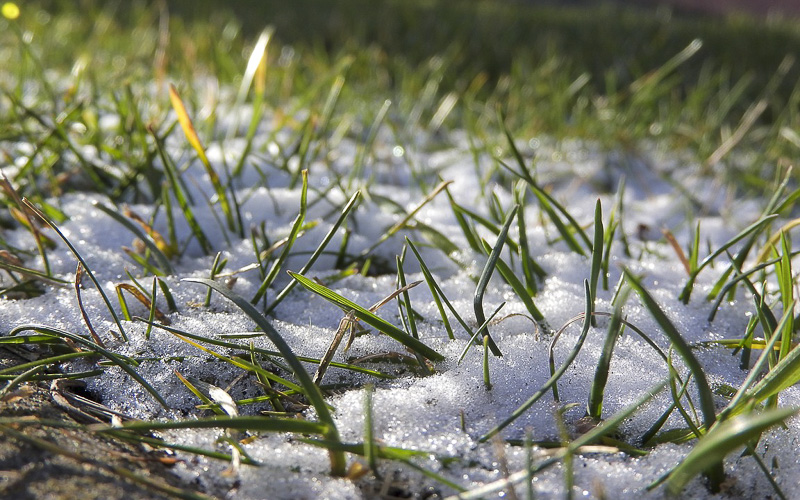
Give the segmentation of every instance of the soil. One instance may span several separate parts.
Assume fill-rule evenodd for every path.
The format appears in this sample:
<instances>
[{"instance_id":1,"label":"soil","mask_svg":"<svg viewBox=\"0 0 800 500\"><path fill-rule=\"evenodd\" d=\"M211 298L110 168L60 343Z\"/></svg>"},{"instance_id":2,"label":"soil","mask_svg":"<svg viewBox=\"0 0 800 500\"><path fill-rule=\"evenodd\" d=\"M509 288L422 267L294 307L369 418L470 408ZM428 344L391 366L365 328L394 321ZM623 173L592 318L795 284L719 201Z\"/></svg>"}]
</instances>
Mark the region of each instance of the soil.
<instances>
[{"instance_id":1,"label":"soil","mask_svg":"<svg viewBox=\"0 0 800 500\"><path fill-rule=\"evenodd\" d=\"M83 430L35 424L31 425L9 424L7 420L37 419L73 424L90 424L93 417L65 399L65 391L47 381L21 384L0 397L0 418L7 423L0 425L0 498L13 498L17 500L127 499L142 500L175 498L161 492L155 487L138 483L121 475L129 473L146 478L153 483L193 492L196 488L191 485L181 484L179 478L169 471L175 461L166 453ZM12 353L0 347L0 368L21 362ZM0 383L1 390L7 383Z\"/></svg>"}]
</instances>

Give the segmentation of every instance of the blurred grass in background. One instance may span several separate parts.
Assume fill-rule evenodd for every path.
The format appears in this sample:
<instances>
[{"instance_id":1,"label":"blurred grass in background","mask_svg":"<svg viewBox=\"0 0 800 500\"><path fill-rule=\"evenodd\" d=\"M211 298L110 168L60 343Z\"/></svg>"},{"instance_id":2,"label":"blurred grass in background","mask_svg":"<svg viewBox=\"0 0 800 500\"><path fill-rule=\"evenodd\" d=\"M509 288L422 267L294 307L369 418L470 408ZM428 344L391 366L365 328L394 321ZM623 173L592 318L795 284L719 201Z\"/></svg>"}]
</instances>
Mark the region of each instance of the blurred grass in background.
<instances>
[{"instance_id":1,"label":"blurred grass in background","mask_svg":"<svg viewBox=\"0 0 800 500\"><path fill-rule=\"evenodd\" d=\"M338 106L346 113L373 115L386 99L392 99L392 116L406 116L422 103L428 104L422 115L429 120L448 96L457 101L445 124L465 130L484 141L497 132L496 110L501 107L516 138L540 135L587 138L611 148L634 148L645 139L666 139L673 147L691 150L710 165L725 156L717 154L726 142L749 153L746 163L730 161L731 176L741 173L755 185L768 186L758 179L775 176L761 168L765 162L789 161L799 149L800 67L793 58L800 52L800 23L786 19L760 20L743 16L719 17L684 17L665 9L641 9L607 4L584 7L559 7L479 0L294 0L290 2L275 0L132 2L58 1L24 3L20 24L32 38L41 68L72 71L85 66L99 87L112 88L153 79L160 43L166 50L165 68L171 80L195 87L194 79L211 75L220 83L239 81L253 42L265 25L276 28L270 50L272 106L299 95L327 95L332 75L347 75ZM4 60L13 62L15 55L13 32L2 29Z\"/></svg>"}]
</instances>

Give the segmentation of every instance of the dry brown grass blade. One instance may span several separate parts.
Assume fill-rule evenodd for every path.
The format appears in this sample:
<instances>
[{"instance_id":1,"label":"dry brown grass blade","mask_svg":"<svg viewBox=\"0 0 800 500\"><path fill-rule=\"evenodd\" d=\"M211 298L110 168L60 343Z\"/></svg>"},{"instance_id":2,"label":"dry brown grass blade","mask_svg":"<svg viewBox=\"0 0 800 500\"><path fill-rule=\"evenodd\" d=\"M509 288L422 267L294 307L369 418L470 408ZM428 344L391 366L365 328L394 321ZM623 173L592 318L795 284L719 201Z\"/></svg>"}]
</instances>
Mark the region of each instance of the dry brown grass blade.
<instances>
[{"instance_id":1,"label":"dry brown grass blade","mask_svg":"<svg viewBox=\"0 0 800 500\"><path fill-rule=\"evenodd\" d=\"M147 308L149 310L152 306L151 300L138 289L134 286L126 283L121 283L114 286L119 291L124 290L128 292ZM161 323L165 325L170 325L170 319L162 312L156 306L154 310L156 319Z\"/></svg>"},{"instance_id":2,"label":"dry brown grass blade","mask_svg":"<svg viewBox=\"0 0 800 500\"><path fill-rule=\"evenodd\" d=\"M354 335L353 330L357 321L355 317L354 311L350 311L340 322L337 331L331 344L323 357L321 358L319 366L312 380L315 384L319 385L339 346L346 332L351 329L351 336L345 349L346 351L352 342L352 339Z\"/></svg>"},{"instance_id":3,"label":"dry brown grass blade","mask_svg":"<svg viewBox=\"0 0 800 500\"><path fill-rule=\"evenodd\" d=\"M691 266L689 261L680 245L675 237L668 229L664 228L662 232L667 241L673 249L684 267L687 273L687 275L691 276Z\"/></svg>"}]
</instances>

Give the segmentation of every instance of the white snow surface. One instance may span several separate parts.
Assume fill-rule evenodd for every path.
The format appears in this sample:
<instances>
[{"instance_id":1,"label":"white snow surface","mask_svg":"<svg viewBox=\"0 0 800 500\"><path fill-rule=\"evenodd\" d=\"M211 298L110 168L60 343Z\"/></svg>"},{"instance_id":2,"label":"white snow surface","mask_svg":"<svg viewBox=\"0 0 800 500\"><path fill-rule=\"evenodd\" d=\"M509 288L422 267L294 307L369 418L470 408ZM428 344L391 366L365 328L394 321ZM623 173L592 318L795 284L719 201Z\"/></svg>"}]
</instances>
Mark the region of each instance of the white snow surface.
<instances>
[{"instance_id":1,"label":"white snow surface","mask_svg":"<svg viewBox=\"0 0 800 500\"><path fill-rule=\"evenodd\" d=\"M389 381L330 367L323 383L341 385L327 397L343 442L362 442L364 434L364 384L374 384L373 407L375 439L383 445L426 451L429 456L414 462L470 490L522 469L527 459L525 447L478 442L478 438L510 415L549 378L548 354L551 332L539 331L512 290L495 275L484 298L487 315L504 301L508 302L489 330L504 356L490 358L491 391L483 385L482 350L474 347L458 362L468 336L450 315L457 340L449 340L426 284L410 290L422 341L446 357L433 365L434 374L423 377L401 364L363 364L397 376ZM712 305L703 298L725 265L703 271L688 306L676 299L688 277L672 248L663 241L660 230L669 227L685 248L697 221L701 222L702 238L714 248L759 217L760 203L738 198L702 175L688 157L644 144L638 153L605 152L592 143L535 138L519 146L527 157L537 157L536 178L591 231L595 201L601 199L606 222L620 177L627 178L622 227L634 256L626 256L618 240L613 247L608 290L600 290L596 310L607 312L623 265L637 274L688 342L741 337L753 308L750 298L743 294L734 302L725 302L712 323L706 321ZM194 408L200 402L179 380L173 370L225 389L236 399L264 394L254 378L156 327L148 340L141 322L124 322L128 343L108 333L117 329L97 291L86 282L82 297L89 317L111 350L122 355L159 359L142 362L136 371L168 401L168 411L121 369L112 367L88 382L88 391L106 406L137 419L189 419L210 414ZM348 499L376 497L382 485L423 498L446 497L454 490L394 461L380 464L381 480L331 478L327 451L300 443L290 435L261 433L241 446L261 467L243 465L232 475L225 472L231 464L180 452L176 475L237 498L317 498ZM438 148L427 147L428 138L419 136L417 150L398 150L390 134L379 134L374 160L364 172L375 180L368 192L385 196L409 211L425 197L413 180L411 165L435 185L434 171L449 181L454 200L486 217L490 217L467 140L457 130L438 138ZM406 235L418 243L427 264L456 310L475 328L473 293L486 257L470 251L444 193L418 212L416 219L438 230L463 251L454 260L426 244L424 234L406 230L382 243L374 253L393 267ZM590 276L590 260L567 249L532 199L525 210L532 257L548 272L533 300L555 330L584 310L583 281ZM213 255L203 255L176 207L179 240L189 243L185 254L173 262L177 274L165 278L179 308L168 316L175 328L213 339L225 334L253 332L257 326L231 303L215 292L209 308L203 306L207 288L181 279L209 276ZM579 455L575 457L575 498L665 498L664 488L645 488L685 457L692 445L659 445L646 456L632 457L622 452ZM69 217L60 227L85 258L119 313L114 284L131 282L122 270L142 273L121 249L132 246L133 234L92 205L94 201L113 203L96 195L70 193L57 202ZM235 185L247 229L263 224L272 242L287 235L299 207L300 190L276 164L271 145L256 142L253 155ZM269 319L296 354L317 358L325 353L344 313L298 285ZM332 185L333 169L347 174L356 153L356 144L345 140L323 161L309 164L309 220L319 222L299 239L284 269L298 270L333 223L348 195ZM622 410L667 376L665 362L637 336L627 331L615 349L604 404L606 417ZM38 298L0 301L0 330L4 333L19 325L40 324L88 335L72 287L51 287ZM564 417L570 431L583 415L605 333L605 320L591 330L581 353L558 384L562 405L577 403ZM800 498L799 424L792 418L787 427L764 434L759 446L778 483L792 498ZM698 477L683 493L684 498L766 498L773 491L752 458L734 453L724 463L729 480L723 492L712 496ZM402 217L374 196L365 198L348 222L350 253L367 248ZM194 208L198 221L227 263L226 272L255 263L252 242L224 232L208 205L201 201ZM501 433L502 437L520 441L528 431L535 442L559 440L552 395L548 393ZM367 308L396 289L395 274L372 277L356 275L328 284L334 291ZM696 351L712 386L739 385L746 375L728 349L709 348ZM213 192L203 167L183 147L179 130L169 142L196 201ZM339 349L334 360L345 361L382 353L406 353L404 347L389 337L372 331L356 338L349 353ZM623 424L618 434L634 444L670 404L669 394L662 393ZM219 430L183 430L162 433L169 442L229 452ZM626 317L667 350L669 344L650 315L632 294L625 309ZM564 498L563 465L536 474L533 484L537 498ZM215 165L238 158L243 139L208 141L208 155ZM61 242L49 255L55 274L73 280L77 261ZM565 330L554 350L559 365L575 344L581 325L578 321ZM257 271L239 273L232 290L249 300L259 286ZM507 174L489 183L506 210L513 203ZM334 274L334 256L324 255L306 275L324 280ZM404 263L408 282L424 279L410 250ZM21 230L3 235L13 245L33 249L29 234ZM800 406L800 392L792 387L781 396L781 406ZM264 336L229 341L269 349L275 348ZM401 324L394 301L378 313L396 326ZM290 279L283 271L267 296L268 303ZM675 181L704 205L699 210L672 186ZM239 406L239 414L259 414L268 405ZM134 315L147 316L146 308L131 298L128 302ZM129 207L147 220L153 212L150 205ZM342 228L327 248L336 252L345 233ZM166 234L166 218L159 212L154 227ZM674 414L664 428L684 426ZM533 448L534 461L545 455L545 449ZM86 370L87 363L75 362L70 370ZM227 356L234 351L207 346ZM152 277L138 278L149 289ZM525 495L525 485L519 484L516 494ZM480 157L484 169L493 159ZM158 308L167 309L159 292ZM27 144L13 148L22 155ZM492 244L495 236L480 232ZM27 265L40 266L32 256Z\"/></svg>"}]
</instances>

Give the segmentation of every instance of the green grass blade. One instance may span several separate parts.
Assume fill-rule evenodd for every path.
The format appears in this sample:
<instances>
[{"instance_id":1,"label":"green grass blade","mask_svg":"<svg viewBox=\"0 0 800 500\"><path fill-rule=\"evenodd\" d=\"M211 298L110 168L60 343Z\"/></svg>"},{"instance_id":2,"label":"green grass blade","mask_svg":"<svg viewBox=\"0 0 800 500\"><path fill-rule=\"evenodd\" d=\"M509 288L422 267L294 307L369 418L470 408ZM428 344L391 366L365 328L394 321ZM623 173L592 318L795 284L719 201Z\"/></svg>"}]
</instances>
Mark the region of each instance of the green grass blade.
<instances>
[{"instance_id":1,"label":"green grass blade","mask_svg":"<svg viewBox=\"0 0 800 500\"><path fill-rule=\"evenodd\" d=\"M689 278L680 295L679 298L684 304L688 304L694 284L699 273L715 259L741 240L749 236L755 237L759 233L778 216L773 214L763 217L746 228L718 248L701 262Z\"/></svg>"},{"instance_id":2,"label":"green grass blade","mask_svg":"<svg viewBox=\"0 0 800 500\"><path fill-rule=\"evenodd\" d=\"M413 351L419 353L432 361L440 361L444 359L442 355L427 346L402 330L364 308L347 299L333 291L299 274L289 271L291 276L307 289L341 308L346 311L354 311L355 316L379 331L393 338Z\"/></svg>"},{"instance_id":3,"label":"green grass blade","mask_svg":"<svg viewBox=\"0 0 800 500\"><path fill-rule=\"evenodd\" d=\"M284 359L288 364L302 387L304 393L316 411L319 420L328 427L323 434L328 440L338 441L339 437L337 429L319 388L315 385L299 359L295 355L292 349L266 319L251 303L221 284L210 280L191 278L183 281L199 283L212 288L235 304L249 317L254 321L281 353ZM343 454L331 452L331 473L336 476L342 476L345 472L346 462Z\"/></svg>"},{"instance_id":4,"label":"green grass blade","mask_svg":"<svg viewBox=\"0 0 800 500\"><path fill-rule=\"evenodd\" d=\"M517 296L522 302L535 321L536 321L545 333L550 331L549 325L529 294L527 289L514 272L500 257L496 262L496 268L506 282L514 291ZM491 251L491 248L486 240L482 240L483 247L486 254L489 255Z\"/></svg>"},{"instance_id":5,"label":"green grass blade","mask_svg":"<svg viewBox=\"0 0 800 500\"><path fill-rule=\"evenodd\" d=\"M719 415L720 420L726 419L730 416L740 413L754 404L758 404L794 384L789 382L800 379L800 366L795 366L792 370L791 366L799 361L787 361L797 349L791 352L789 356L783 358L782 363L770 370L758 384L754 385L765 369L776 344L781 339L785 326L794 311L790 310L785 312L763 349L761 354L751 369L746 379L739 387L736 393L731 399L726 407Z\"/></svg>"},{"instance_id":6,"label":"green grass blade","mask_svg":"<svg viewBox=\"0 0 800 500\"><path fill-rule=\"evenodd\" d=\"M179 173L171 159L167 154L162 139L158 137L157 133L153 127L147 127L153 137L166 174L169 182L169 191L165 191L164 197L169 197L170 191L175 198L189 226L192 233L197 240L203 252L208 255L212 252L213 248L210 242L195 217L190 204L179 182Z\"/></svg>"},{"instance_id":7,"label":"green grass blade","mask_svg":"<svg viewBox=\"0 0 800 500\"><path fill-rule=\"evenodd\" d=\"M482 325L486 320L483 308L483 301L485 292L495 268L501 252L507 238L509 229L519 209L519 205L515 205L507 216L503 226L494 245L485 265L474 294L473 302L477 323ZM484 342L489 348L495 356L502 356L502 354L492 338L487 327L484 332Z\"/></svg>"},{"instance_id":8,"label":"green grass blade","mask_svg":"<svg viewBox=\"0 0 800 500\"><path fill-rule=\"evenodd\" d=\"M277 260L273 263L271 269L264 278L251 303L256 305L266 293L267 290L277 277L281 267L286 260L293 246L304 223L307 211L308 171L304 169L301 173L302 179L300 206L299 212L293 223L289 235L281 253Z\"/></svg>"},{"instance_id":9,"label":"green grass blade","mask_svg":"<svg viewBox=\"0 0 800 500\"><path fill-rule=\"evenodd\" d=\"M710 429L716 421L716 416L713 395L702 367L692 352L691 348L686 342L666 315L649 293L645 290L638 278L631 273L628 269L624 267L623 271L630 286L639 296L643 304L659 325L685 363L689 371L694 375L699 395L701 411L705 428ZM720 462L714 467L708 470L709 479L713 488L717 488L724 478L724 473Z\"/></svg>"},{"instance_id":10,"label":"green grass blade","mask_svg":"<svg viewBox=\"0 0 800 500\"><path fill-rule=\"evenodd\" d=\"M719 424L702 437L687 456L676 468L671 471L667 480L667 488L671 495L679 495L690 481L699 474L705 472L721 463L725 456L761 435L765 431L798 413L798 408L771 409L762 413L751 413L735 417Z\"/></svg>"},{"instance_id":11,"label":"green grass blade","mask_svg":"<svg viewBox=\"0 0 800 500\"><path fill-rule=\"evenodd\" d=\"M623 271L627 281L633 290L638 294L643 305L651 314L675 348L678 353L684 360L688 368L695 378L699 393L701 409L705 427L710 429L716 419L712 392L709 385L702 367L692 352L691 348L682 337L673 324L653 298L644 288L639 279L625 267Z\"/></svg>"},{"instance_id":12,"label":"green grass blade","mask_svg":"<svg viewBox=\"0 0 800 500\"><path fill-rule=\"evenodd\" d=\"M118 366L147 390L165 409L169 409L167 403L153 387L137 373L131 365L133 360L116 354L101 346L79 335L55 328L39 325L20 325L11 330L8 335L15 336L19 333L25 331L32 331L51 336L61 338L66 338L76 343L83 345L92 350L104 356Z\"/></svg>"},{"instance_id":13,"label":"green grass blade","mask_svg":"<svg viewBox=\"0 0 800 500\"><path fill-rule=\"evenodd\" d=\"M155 323L151 323L153 327L191 339L201 343L204 343L230 349L237 349L249 351L269 357L282 355L279 351L274 351L247 346L194 334L166 325ZM331 362L330 366L356 372L361 373L383 379L391 379L395 378L394 376L359 366L351 364L336 362ZM320 363L320 359L302 356L296 356L300 361L317 365ZM137 317L133 318L140 321L147 321L142 318ZM0 345L4 339L0 336ZM258 336L263 336L263 333L258 332Z\"/></svg>"},{"instance_id":14,"label":"green grass blade","mask_svg":"<svg viewBox=\"0 0 800 500\"><path fill-rule=\"evenodd\" d=\"M617 340L622 332L622 309L627 299L627 296L630 289L626 288L620 294L616 303L612 317L609 323L605 340L595 371L595 375L591 386L587 409L587 413L593 420L601 420L605 387L607 382L614 348Z\"/></svg>"},{"instance_id":15,"label":"green grass blade","mask_svg":"<svg viewBox=\"0 0 800 500\"><path fill-rule=\"evenodd\" d=\"M591 314L596 310L596 305L597 291L600 274L602 269L604 232L602 217L602 208L599 198L596 203L594 222L594 238L592 247L590 277L590 290L592 303ZM596 319L592 315L592 326L596 326Z\"/></svg>"},{"instance_id":16,"label":"green grass blade","mask_svg":"<svg viewBox=\"0 0 800 500\"><path fill-rule=\"evenodd\" d=\"M450 310L464 326L469 331L469 329L457 313L452 305L443 293L433 277L429 269L414 245L407 237L405 242L415 255L418 261L421 271L430 291L440 315L449 339L454 340L455 336L448 318L443 306L442 299Z\"/></svg>"},{"instance_id":17,"label":"green grass blade","mask_svg":"<svg viewBox=\"0 0 800 500\"><path fill-rule=\"evenodd\" d=\"M199 158L205 169L215 193L221 209L227 221L229 230L233 232L237 230L236 223L226 191L218 175L212 166L205 152L205 150L182 100L174 86L175 85L169 84L169 95L172 106L177 115L181 127L189 143L197 153Z\"/></svg>"},{"instance_id":18,"label":"green grass blade","mask_svg":"<svg viewBox=\"0 0 800 500\"><path fill-rule=\"evenodd\" d=\"M352 210L356 205L360 198L361 192L357 191L350 199L341 212L338 218L317 247L307 262L298 273L303 274L308 272L322 253L338 230L345 221ZM292 280L277 294L275 298L265 310L265 315L271 313L284 299L295 286L297 282Z\"/></svg>"}]
</instances>

